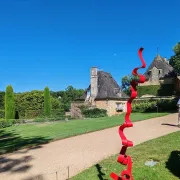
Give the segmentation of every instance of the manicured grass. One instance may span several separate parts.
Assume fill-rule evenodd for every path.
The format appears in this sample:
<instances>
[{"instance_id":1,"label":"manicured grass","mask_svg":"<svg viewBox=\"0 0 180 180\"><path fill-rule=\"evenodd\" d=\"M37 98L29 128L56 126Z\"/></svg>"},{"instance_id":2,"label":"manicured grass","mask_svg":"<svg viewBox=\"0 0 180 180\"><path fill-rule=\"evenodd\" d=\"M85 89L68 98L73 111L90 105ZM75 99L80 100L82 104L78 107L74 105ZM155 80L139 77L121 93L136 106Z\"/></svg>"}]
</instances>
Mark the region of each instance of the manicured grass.
<instances>
[{"instance_id":1,"label":"manicured grass","mask_svg":"<svg viewBox=\"0 0 180 180\"><path fill-rule=\"evenodd\" d=\"M133 160L133 175L135 180L176 180L180 179L180 131L177 132L143 143L132 148L127 151L127 154L132 156ZM104 180L111 179L109 173L114 172L118 174L125 168L117 162L117 155L105 160L99 163L88 169L76 176L71 179L74 180L85 180L83 179L92 180ZM157 165L153 167L146 166L144 165L147 160L151 160L158 161Z\"/></svg>"},{"instance_id":2,"label":"manicured grass","mask_svg":"<svg viewBox=\"0 0 180 180\"><path fill-rule=\"evenodd\" d=\"M112 117L108 117L92 119L80 120L73 120L66 122L58 122L49 124L45 123L39 124L31 124L15 126L3 129L0 129L0 154L1 154L27 147L32 147L32 146L41 144L46 143L53 140L61 139L90 132L99 130L116 126L121 124L124 120L124 114L121 114L123 115ZM153 118L159 116L167 115L169 113L133 113L131 117L132 121L139 121L148 119Z\"/></svg>"}]
</instances>

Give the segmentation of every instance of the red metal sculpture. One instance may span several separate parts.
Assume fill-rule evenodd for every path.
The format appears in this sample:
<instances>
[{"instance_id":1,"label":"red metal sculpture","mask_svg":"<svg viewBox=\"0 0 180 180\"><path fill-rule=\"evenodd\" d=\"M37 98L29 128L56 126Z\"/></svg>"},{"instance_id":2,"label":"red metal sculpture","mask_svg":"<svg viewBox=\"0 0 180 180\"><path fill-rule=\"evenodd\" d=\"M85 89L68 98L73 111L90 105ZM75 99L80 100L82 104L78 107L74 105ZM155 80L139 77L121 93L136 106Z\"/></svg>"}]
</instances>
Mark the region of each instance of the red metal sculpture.
<instances>
[{"instance_id":1,"label":"red metal sculpture","mask_svg":"<svg viewBox=\"0 0 180 180\"><path fill-rule=\"evenodd\" d=\"M119 134L121 138L122 142L122 146L123 145L118 158L117 162L121 163L122 165L126 165L127 167L127 169L122 171L120 176L114 173L110 173L112 174L110 175L113 180L134 180L133 176L132 175L132 160L130 156L126 155L126 151L128 147L132 147L133 146L133 142L127 139L123 132L124 129L126 128L133 127L133 125L130 119L130 115L132 110L131 104L133 100L134 99L135 99L137 95L137 91L136 87L138 84L139 83L144 83L145 81L145 76L138 74L138 69L147 67L146 66L146 64L142 56L142 54L143 48L140 48L138 52L138 54L142 63L142 66L140 67L135 68L132 72L132 74L135 78L131 81L130 86L131 92L131 96L127 103L127 112L125 116L125 120L124 124L119 127ZM136 77L138 77L138 80L136 80Z\"/></svg>"}]
</instances>

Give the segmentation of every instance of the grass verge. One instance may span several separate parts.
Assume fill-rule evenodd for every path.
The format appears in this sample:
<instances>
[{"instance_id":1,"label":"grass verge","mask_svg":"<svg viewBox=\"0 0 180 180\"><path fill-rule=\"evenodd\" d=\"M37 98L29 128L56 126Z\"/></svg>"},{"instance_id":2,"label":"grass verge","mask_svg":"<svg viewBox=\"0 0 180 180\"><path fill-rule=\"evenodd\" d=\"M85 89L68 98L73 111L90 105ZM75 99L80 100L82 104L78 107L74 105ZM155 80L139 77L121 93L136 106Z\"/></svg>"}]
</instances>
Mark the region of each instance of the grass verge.
<instances>
[{"instance_id":1,"label":"grass verge","mask_svg":"<svg viewBox=\"0 0 180 180\"><path fill-rule=\"evenodd\" d=\"M133 175L135 180L176 180L180 179L180 131L174 133L152 140L146 142L136 146L128 150L127 154L131 155L133 160ZM113 172L120 174L124 167L117 162L117 155L109 158L103 161L84 171L78 175L72 178L71 180L85 180L83 179L92 180L110 180L110 173ZM153 167L145 166L145 162L148 160L153 160L159 163Z\"/></svg>"}]
</instances>

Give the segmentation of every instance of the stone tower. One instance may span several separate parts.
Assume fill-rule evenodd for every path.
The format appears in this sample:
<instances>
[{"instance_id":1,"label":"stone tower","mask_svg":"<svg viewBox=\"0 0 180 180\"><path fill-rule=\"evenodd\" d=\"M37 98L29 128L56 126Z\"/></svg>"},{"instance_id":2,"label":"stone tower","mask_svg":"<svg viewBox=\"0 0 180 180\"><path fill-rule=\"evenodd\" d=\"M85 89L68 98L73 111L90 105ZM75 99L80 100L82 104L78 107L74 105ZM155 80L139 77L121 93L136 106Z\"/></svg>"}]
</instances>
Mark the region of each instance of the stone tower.
<instances>
[{"instance_id":1,"label":"stone tower","mask_svg":"<svg viewBox=\"0 0 180 180\"><path fill-rule=\"evenodd\" d=\"M93 104L95 98L96 98L98 91L98 71L97 67L92 67L91 70L91 91L90 89L91 96L91 100Z\"/></svg>"}]
</instances>

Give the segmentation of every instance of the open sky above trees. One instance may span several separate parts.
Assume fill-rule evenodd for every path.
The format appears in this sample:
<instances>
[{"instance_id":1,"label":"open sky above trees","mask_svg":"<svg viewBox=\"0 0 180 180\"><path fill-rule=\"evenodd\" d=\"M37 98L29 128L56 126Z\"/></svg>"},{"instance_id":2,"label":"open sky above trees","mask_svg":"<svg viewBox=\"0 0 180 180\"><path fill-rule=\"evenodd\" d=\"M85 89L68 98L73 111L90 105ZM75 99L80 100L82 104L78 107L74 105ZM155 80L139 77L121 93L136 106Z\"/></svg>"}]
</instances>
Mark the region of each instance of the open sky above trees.
<instances>
[{"instance_id":1,"label":"open sky above trees","mask_svg":"<svg viewBox=\"0 0 180 180\"><path fill-rule=\"evenodd\" d=\"M172 48L180 38L179 12L180 0L165 1L164 2L152 0L145 3L141 0L136 1L132 0L128 1L110 0L105 1L95 0L88 1L80 0L75 1L73 0L66 1L50 0L43 1L37 0L28 0L24 1L18 0L9 0L0 2L0 58L1 62L0 71L0 90L5 90L6 86L10 84L13 86L15 92L22 92L37 89L42 91L46 85L53 91L64 89L70 85L77 88L86 88L89 84L90 66L97 66L105 71L111 72L114 78L120 83L123 76L129 74L134 67L141 64L137 55L137 51L142 45L145 49L144 52L144 58L149 65L156 53L158 46L160 55L170 58L173 54Z\"/></svg>"}]
</instances>

